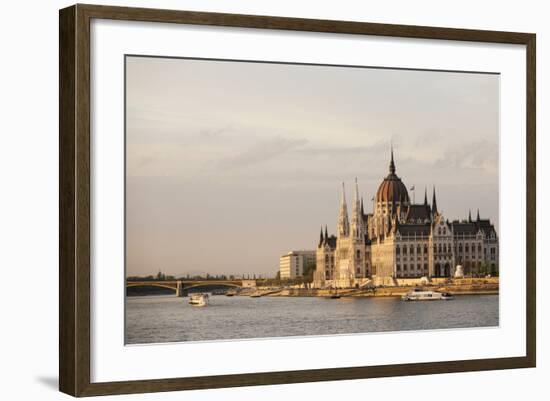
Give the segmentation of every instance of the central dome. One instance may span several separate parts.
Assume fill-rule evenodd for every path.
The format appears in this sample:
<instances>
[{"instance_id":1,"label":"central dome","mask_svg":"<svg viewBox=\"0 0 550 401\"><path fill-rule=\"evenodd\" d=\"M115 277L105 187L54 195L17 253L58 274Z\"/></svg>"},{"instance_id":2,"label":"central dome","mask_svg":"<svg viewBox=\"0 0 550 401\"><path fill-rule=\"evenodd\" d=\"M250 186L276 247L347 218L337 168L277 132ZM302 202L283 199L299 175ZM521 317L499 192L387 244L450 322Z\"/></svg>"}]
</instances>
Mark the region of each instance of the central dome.
<instances>
[{"instance_id":1,"label":"central dome","mask_svg":"<svg viewBox=\"0 0 550 401\"><path fill-rule=\"evenodd\" d=\"M392 148L389 173L380 185L376 195L376 201L386 203L409 203L409 197L407 189L401 180L395 173L395 166L393 156L393 150Z\"/></svg>"}]
</instances>

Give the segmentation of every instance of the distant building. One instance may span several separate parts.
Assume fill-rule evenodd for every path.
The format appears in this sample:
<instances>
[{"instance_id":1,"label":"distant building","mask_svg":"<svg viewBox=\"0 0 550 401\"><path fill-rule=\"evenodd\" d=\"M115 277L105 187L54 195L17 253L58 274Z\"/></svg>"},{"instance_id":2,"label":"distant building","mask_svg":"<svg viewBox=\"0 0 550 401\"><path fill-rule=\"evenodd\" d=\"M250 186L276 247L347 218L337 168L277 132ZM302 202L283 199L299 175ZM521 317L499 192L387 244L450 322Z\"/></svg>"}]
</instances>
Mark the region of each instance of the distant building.
<instances>
[{"instance_id":1,"label":"distant building","mask_svg":"<svg viewBox=\"0 0 550 401\"><path fill-rule=\"evenodd\" d=\"M484 272L498 272L499 248L498 236L492 223L487 219L481 219L478 212L475 220L469 215L468 219L448 221L438 209L434 187L431 205L429 204L426 190L423 203L415 204L410 200L407 188L397 175L392 150L388 176L383 179L373 200L373 213L365 213L356 182L352 209L351 222L348 216L345 194L343 189L337 225L337 235L329 235L326 227L321 232L316 254L316 270L314 276L314 287L354 287L369 283L380 284L390 284L395 278L454 277L457 264L462 266L464 275L475 275Z\"/></svg>"},{"instance_id":2,"label":"distant building","mask_svg":"<svg viewBox=\"0 0 550 401\"><path fill-rule=\"evenodd\" d=\"M280 265L279 270L281 279L291 279L303 276L305 267L310 264L314 264L316 260L316 251L312 250L301 250L297 251L292 251L280 257Z\"/></svg>"}]
</instances>

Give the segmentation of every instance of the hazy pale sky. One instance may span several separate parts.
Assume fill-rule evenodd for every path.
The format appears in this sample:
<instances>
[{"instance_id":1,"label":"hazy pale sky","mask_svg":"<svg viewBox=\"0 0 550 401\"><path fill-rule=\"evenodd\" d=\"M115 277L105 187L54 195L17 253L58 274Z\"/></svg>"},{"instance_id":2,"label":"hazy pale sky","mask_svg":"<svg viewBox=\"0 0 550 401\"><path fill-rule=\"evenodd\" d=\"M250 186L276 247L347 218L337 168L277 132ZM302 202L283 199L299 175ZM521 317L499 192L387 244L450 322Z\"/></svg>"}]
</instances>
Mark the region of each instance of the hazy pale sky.
<instances>
[{"instance_id":1,"label":"hazy pale sky","mask_svg":"<svg viewBox=\"0 0 550 401\"><path fill-rule=\"evenodd\" d=\"M474 218L478 207L482 218L491 218L498 230L499 102L499 75L440 72L134 57L126 57L127 165L127 275L150 274L160 271L176 275L196 272L275 275L281 254L298 249L315 249L321 225L327 224L331 234L335 231L342 180L346 183L348 200L352 198L353 180L357 177L367 213L372 210L371 199L388 171L390 144L393 140L397 172L407 187L416 186L416 202L422 202L426 185L430 202L432 186L436 186L438 207L448 219L466 218L470 207Z\"/></svg>"}]
</instances>

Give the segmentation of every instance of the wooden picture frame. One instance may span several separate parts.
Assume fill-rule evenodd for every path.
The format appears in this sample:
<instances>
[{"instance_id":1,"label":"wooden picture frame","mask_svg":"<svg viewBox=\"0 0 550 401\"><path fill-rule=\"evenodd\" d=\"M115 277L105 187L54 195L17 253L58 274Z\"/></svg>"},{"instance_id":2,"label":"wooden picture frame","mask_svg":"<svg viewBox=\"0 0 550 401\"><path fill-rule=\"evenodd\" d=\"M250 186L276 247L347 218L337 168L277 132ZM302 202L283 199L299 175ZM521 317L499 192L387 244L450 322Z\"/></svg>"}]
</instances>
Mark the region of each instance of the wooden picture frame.
<instances>
[{"instance_id":1,"label":"wooden picture frame","mask_svg":"<svg viewBox=\"0 0 550 401\"><path fill-rule=\"evenodd\" d=\"M93 396L98 395L166 391L352 379L534 367L536 362L536 258L536 212L535 57L536 39L535 34L355 22L164 10L88 5L76 5L60 10L59 21L60 68L59 72L60 180L59 222L60 226L59 305L59 391L75 396ZM527 174L526 281L526 356L520 357L469 360L291 371L145 380L92 383L90 379L90 316L90 86L90 23L93 18L115 20L157 22L232 27L398 37L526 45L526 89Z\"/></svg>"}]
</instances>

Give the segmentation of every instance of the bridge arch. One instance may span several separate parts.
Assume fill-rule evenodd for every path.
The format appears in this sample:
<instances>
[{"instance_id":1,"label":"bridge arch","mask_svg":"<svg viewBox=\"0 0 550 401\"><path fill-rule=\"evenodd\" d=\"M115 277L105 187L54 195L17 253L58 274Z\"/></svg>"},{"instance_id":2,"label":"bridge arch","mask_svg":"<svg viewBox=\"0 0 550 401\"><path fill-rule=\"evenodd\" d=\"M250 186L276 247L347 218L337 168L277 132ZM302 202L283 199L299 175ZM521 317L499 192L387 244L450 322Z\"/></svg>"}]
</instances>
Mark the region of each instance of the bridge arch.
<instances>
[{"instance_id":1,"label":"bridge arch","mask_svg":"<svg viewBox=\"0 0 550 401\"><path fill-rule=\"evenodd\" d=\"M166 288L175 291L177 291L177 287L166 284L161 283L149 282L140 282L136 283L128 282L126 286L126 288L137 287L157 287Z\"/></svg>"},{"instance_id":2,"label":"bridge arch","mask_svg":"<svg viewBox=\"0 0 550 401\"><path fill-rule=\"evenodd\" d=\"M197 281L176 280L172 281L126 281L126 288L139 287L152 287L165 288L174 291L177 297L186 296L188 289L211 286L218 286L239 288L243 288L242 281L209 280Z\"/></svg>"},{"instance_id":3,"label":"bridge arch","mask_svg":"<svg viewBox=\"0 0 550 401\"><path fill-rule=\"evenodd\" d=\"M238 284L233 283L219 282L211 282L205 281L207 282L202 282L195 284L190 285L188 286L184 286L184 290L188 290L194 288L204 287L209 286L224 286L229 287L242 288L242 286Z\"/></svg>"}]
</instances>

